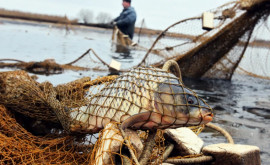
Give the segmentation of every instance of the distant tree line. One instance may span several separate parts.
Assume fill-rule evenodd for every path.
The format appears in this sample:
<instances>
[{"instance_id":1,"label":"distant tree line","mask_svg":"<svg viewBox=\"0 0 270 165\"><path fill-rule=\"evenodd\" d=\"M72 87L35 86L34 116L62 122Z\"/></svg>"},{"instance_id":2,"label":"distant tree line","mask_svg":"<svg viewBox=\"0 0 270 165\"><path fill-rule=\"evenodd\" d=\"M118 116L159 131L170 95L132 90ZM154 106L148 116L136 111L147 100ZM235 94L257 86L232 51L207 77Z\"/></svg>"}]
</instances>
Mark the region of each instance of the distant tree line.
<instances>
[{"instance_id":1,"label":"distant tree line","mask_svg":"<svg viewBox=\"0 0 270 165\"><path fill-rule=\"evenodd\" d=\"M109 23L112 19L111 15L107 13L103 12L100 12L95 18L93 12L91 10L87 9L82 9L81 11L80 9L79 16L79 21L83 21L81 22L86 24L91 23L99 23L104 24Z\"/></svg>"}]
</instances>

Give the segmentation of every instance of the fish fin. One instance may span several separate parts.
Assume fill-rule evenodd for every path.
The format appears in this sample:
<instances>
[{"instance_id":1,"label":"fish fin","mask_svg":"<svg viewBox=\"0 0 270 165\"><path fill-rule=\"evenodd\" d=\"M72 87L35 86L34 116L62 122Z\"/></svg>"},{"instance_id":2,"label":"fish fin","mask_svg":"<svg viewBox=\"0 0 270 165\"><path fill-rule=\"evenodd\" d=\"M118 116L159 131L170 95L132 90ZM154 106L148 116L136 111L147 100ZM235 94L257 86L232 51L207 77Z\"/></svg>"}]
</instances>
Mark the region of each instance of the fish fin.
<instances>
[{"instance_id":1,"label":"fish fin","mask_svg":"<svg viewBox=\"0 0 270 165\"><path fill-rule=\"evenodd\" d=\"M131 116L122 122L121 127L123 129L125 129L131 126L132 126L137 123L145 121L145 122L149 120L152 112L143 112L145 113L141 113Z\"/></svg>"}]
</instances>

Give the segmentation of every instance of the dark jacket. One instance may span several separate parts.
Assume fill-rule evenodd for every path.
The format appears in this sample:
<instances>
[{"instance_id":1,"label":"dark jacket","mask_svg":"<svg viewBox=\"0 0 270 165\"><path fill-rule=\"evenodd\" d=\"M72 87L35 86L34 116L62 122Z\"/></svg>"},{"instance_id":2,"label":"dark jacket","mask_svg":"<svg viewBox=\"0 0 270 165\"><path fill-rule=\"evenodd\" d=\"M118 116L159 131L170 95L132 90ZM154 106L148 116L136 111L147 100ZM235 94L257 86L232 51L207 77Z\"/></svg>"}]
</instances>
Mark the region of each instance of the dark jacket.
<instances>
[{"instance_id":1,"label":"dark jacket","mask_svg":"<svg viewBox=\"0 0 270 165\"><path fill-rule=\"evenodd\" d=\"M118 17L113 20L115 21L117 26L123 33L127 35L132 39L133 37L135 25L136 19L136 13L133 7L129 6L131 7L129 7L125 9L123 9L123 10Z\"/></svg>"}]
</instances>

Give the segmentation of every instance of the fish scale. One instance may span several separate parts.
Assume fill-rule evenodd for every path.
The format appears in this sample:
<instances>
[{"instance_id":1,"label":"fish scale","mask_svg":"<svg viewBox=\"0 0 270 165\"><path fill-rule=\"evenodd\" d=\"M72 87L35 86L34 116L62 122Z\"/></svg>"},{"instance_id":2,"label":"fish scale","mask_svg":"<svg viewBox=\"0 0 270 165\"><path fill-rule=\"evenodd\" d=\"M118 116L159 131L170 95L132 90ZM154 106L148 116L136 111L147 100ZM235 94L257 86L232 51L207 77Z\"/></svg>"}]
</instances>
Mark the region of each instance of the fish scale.
<instances>
[{"instance_id":1,"label":"fish scale","mask_svg":"<svg viewBox=\"0 0 270 165\"><path fill-rule=\"evenodd\" d=\"M186 89L178 78L169 72L155 68L144 68L140 67L131 70L123 74L110 83L106 84L97 94L90 96L88 105L72 109L70 115L72 120L71 129L72 131L87 132L96 132L103 128L107 124L112 121L121 123L125 123L126 127L143 128L143 127L151 129L166 126L174 126L177 121L183 125L189 121L189 112L187 102L184 98L185 93L184 89L187 90L190 95L192 94L198 100L198 96L193 92L187 88ZM137 125L145 120L145 123L140 126ZM206 109L211 109L208 105L204 105ZM199 110L194 113L201 113ZM172 89L176 89L177 93ZM185 119L183 122L179 121Z\"/></svg>"}]
</instances>

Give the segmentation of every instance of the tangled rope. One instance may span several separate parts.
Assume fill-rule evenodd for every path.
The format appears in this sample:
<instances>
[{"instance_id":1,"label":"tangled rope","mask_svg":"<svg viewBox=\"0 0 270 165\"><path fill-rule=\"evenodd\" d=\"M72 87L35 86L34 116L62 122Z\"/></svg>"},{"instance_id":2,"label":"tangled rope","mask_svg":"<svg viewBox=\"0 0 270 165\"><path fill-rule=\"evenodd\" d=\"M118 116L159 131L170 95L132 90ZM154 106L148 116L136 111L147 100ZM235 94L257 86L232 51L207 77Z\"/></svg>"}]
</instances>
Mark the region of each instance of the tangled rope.
<instances>
[{"instance_id":1,"label":"tangled rope","mask_svg":"<svg viewBox=\"0 0 270 165\"><path fill-rule=\"evenodd\" d=\"M124 130L120 128L119 127L121 134L124 139L130 153L131 157L136 165L145 165L149 163L149 161L153 163L150 158L153 153L153 148L156 142L154 137L158 135L158 133L156 132L148 132L148 135L146 140L145 138L145 143L143 151L138 159L135 155L134 151L132 148L131 142L127 139L129 139L126 134ZM215 159L211 156L201 154L197 155L179 156L175 158L169 158L169 156L173 150L174 148L174 144L169 143L162 153L162 156L161 161L163 162L177 164L186 164L203 163L210 162L214 160ZM176 61L170 60L164 64L163 69L164 71L168 71L171 72L177 76L182 81L181 75L181 71ZM234 144L234 142L231 136L227 131L220 127L214 124L210 123L204 125L219 132L223 135L225 136L229 143ZM124 157L122 161L125 161Z\"/></svg>"},{"instance_id":2,"label":"tangled rope","mask_svg":"<svg viewBox=\"0 0 270 165\"><path fill-rule=\"evenodd\" d=\"M90 78L83 79L79 82L73 82L55 87L54 87L49 83L38 84L33 80L27 74L20 70L20 73L14 72L10 74L6 73L2 73L2 79L3 90L8 90L9 95L19 96L21 97L15 97L16 102L14 102L19 110L24 110L19 112L24 113L29 112L29 108L34 108L31 114L32 114L34 118L36 113L38 118L42 113L46 116L46 108L41 111L41 105L48 106L55 112L64 108L62 105L68 105L71 100L75 102L77 98L78 103L81 103L84 91L91 87L94 89L99 89L93 86L113 81L118 76L109 76L100 78L90 81ZM123 142L117 141L123 145L124 145L130 154L131 158L128 157L125 150L119 153L107 150L107 155L117 155L121 157L122 162L126 161L128 163L145 165L150 162L154 164L159 164L163 162L178 162L176 163L204 162L211 161L210 156L200 155L194 155L198 157L186 158L184 157L168 158L174 148L174 144L165 145L165 139L162 133L158 132L146 132L144 136L141 138L144 143L144 148L141 155L136 158L137 154L134 154L134 149L123 130L118 131L120 136L125 137ZM100 149L106 141L113 141L113 137L108 137L103 140L101 135L100 143L95 143L95 146L99 154L93 149L94 152L90 153L95 156L91 161L94 162L95 158L102 159L104 155ZM163 70L172 72L177 75L182 82L180 69L175 61L169 61L164 65ZM233 141L230 135L224 130L212 124L206 124L207 127L215 129L224 134L230 143ZM65 130L69 130L68 126L70 121L66 120L66 117L60 112L60 118L63 117L62 122L63 120L62 126L64 126ZM8 99L9 103L11 102L13 97L8 97L8 95L3 95L3 100ZM38 105L36 105L34 100L40 100ZM23 108L22 103L28 104ZM75 150L75 154L79 153L79 150ZM24 93L24 97L22 97L22 93ZM56 150L52 152L58 152ZM71 150L69 154L72 154ZM78 147L80 146L78 142ZM34 105L38 106L34 107ZM89 151L85 153L89 153ZM87 160L91 158L87 158Z\"/></svg>"},{"instance_id":3,"label":"tangled rope","mask_svg":"<svg viewBox=\"0 0 270 165\"><path fill-rule=\"evenodd\" d=\"M210 162L214 160L215 159L211 156L205 155L200 155L200 156L192 158L193 157L189 158L172 159L169 159L165 161L166 163L179 164L186 165L184 164L188 164L205 163ZM227 139L228 143L233 144L234 144L234 142L230 134L224 129L212 123L207 123L206 126L221 133Z\"/></svg>"}]
</instances>

